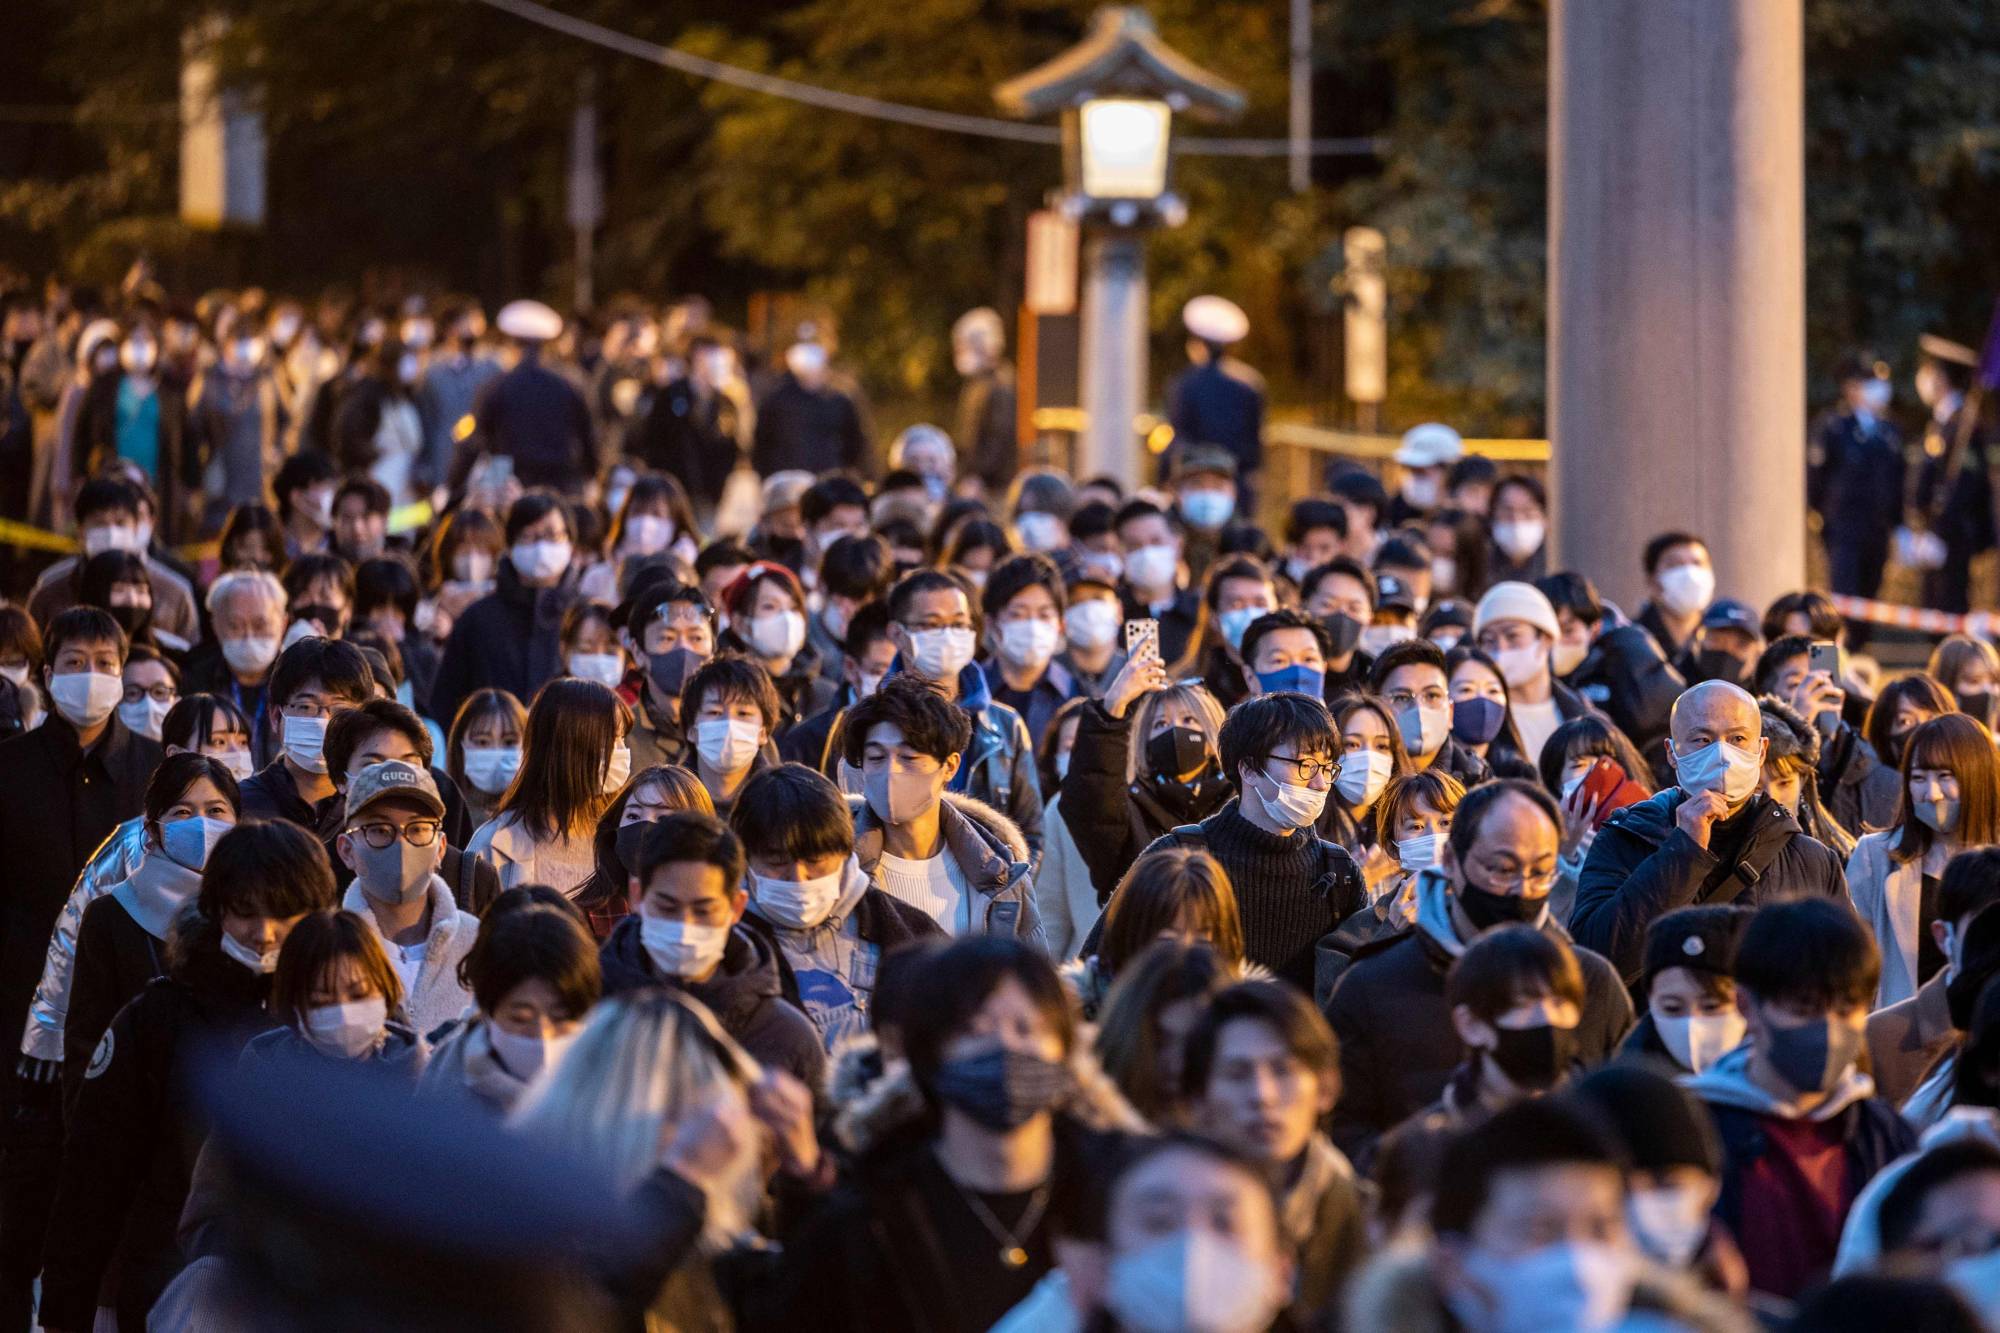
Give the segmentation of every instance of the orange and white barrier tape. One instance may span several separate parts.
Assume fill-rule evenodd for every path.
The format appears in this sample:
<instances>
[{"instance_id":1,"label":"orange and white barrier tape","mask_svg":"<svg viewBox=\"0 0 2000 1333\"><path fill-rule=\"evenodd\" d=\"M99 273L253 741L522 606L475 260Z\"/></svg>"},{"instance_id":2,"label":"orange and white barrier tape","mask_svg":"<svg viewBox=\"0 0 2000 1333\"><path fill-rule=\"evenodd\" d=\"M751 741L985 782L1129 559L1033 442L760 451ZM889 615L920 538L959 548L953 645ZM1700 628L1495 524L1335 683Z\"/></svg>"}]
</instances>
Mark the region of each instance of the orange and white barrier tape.
<instances>
[{"instance_id":1,"label":"orange and white barrier tape","mask_svg":"<svg viewBox=\"0 0 2000 1333\"><path fill-rule=\"evenodd\" d=\"M1933 634L1965 634L1976 638L1992 640L2000 623L1994 613L1984 610L1961 614L1906 606L1848 595L1830 594L1828 599L1845 618Z\"/></svg>"}]
</instances>

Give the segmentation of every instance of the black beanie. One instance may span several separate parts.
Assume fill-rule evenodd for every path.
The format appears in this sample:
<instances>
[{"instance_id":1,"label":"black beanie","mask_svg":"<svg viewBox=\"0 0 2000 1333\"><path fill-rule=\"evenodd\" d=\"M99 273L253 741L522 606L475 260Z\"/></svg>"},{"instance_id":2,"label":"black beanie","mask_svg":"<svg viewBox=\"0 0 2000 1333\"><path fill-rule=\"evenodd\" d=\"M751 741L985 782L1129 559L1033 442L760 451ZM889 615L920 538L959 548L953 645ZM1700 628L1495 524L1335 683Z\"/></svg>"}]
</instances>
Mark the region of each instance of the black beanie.
<instances>
[{"instance_id":1,"label":"black beanie","mask_svg":"<svg viewBox=\"0 0 2000 1333\"><path fill-rule=\"evenodd\" d=\"M1644 948L1642 998L1657 973L1676 966L1726 977L1733 976L1738 942L1750 914L1748 909L1728 905L1688 907L1672 911L1656 919L1647 930Z\"/></svg>"},{"instance_id":2,"label":"black beanie","mask_svg":"<svg viewBox=\"0 0 2000 1333\"><path fill-rule=\"evenodd\" d=\"M1666 1075L1640 1061L1626 1060L1601 1067L1571 1085L1568 1093L1599 1113L1627 1146L1634 1169L1658 1172L1690 1164L1716 1176L1721 1173L1721 1151L1710 1116L1700 1102Z\"/></svg>"}]
</instances>

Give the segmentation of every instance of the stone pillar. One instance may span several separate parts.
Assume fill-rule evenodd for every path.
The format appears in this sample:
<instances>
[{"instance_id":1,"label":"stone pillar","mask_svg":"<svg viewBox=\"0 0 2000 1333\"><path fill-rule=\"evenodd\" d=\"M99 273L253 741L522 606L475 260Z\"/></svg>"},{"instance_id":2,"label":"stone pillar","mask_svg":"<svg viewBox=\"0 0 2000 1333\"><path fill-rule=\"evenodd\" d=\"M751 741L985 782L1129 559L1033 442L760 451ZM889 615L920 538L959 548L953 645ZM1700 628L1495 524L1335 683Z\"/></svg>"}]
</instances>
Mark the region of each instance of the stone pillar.
<instances>
[{"instance_id":1,"label":"stone pillar","mask_svg":"<svg viewBox=\"0 0 2000 1333\"><path fill-rule=\"evenodd\" d=\"M1554 446L1555 562L1587 571L1629 613L1643 597L1642 546L1653 533L1682 528L1705 537L1715 555L1719 592L1758 606L1806 580L1802 0L1554 0L1551 17L1549 220L1549 421Z\"/></svg>"},{"instance_id":2,"label":"stone pillar","mask_svg":"<svg viewBox=\"0 0 2000 1333\"><path fill-rule=\"evenodd\" d=\"M1071 472L1079 480L1098 475L1114 476L1128 491L1145 482L1134 421L1144 408L1148 369L1147 282L1143 233L1131 229L1097 230L1090 232L1085 245L1085 270L1081 314L1080 396L1087 419Z\"/></svg>"}]
</instances>

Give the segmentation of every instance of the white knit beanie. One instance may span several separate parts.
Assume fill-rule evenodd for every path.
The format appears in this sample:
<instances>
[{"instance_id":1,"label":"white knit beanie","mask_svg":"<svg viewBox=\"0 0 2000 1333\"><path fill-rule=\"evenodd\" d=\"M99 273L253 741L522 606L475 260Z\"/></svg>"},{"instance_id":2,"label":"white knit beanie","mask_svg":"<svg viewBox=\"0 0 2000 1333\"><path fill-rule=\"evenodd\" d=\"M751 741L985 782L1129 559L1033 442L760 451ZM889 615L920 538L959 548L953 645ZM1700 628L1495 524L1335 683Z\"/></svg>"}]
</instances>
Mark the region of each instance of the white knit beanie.
<instances>
[{"instance_id":1,"label":"white knit beanie","mask_svg":"<svg viewBox=\"0 0 2000 1333\"><path fill-rule=\"evenodd\" d=\"M1523 621L1549 635L1551 639L1560 638L1561 630L1554 608L1546 596L1531 584L1515 581L1497 583L1486 592L1477 605L1473 630L1475 638L1490 624L1512 620Z\"/></svg>"}]
</instances>

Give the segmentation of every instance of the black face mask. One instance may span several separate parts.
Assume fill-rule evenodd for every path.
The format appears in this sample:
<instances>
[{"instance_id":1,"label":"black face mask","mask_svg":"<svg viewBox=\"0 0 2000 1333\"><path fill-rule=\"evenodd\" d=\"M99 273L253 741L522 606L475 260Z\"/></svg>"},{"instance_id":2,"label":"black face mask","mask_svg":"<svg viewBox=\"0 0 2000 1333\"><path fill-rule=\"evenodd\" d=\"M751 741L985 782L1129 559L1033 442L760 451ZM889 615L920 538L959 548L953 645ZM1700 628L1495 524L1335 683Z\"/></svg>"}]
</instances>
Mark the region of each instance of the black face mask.
<instances>
[{"instance_id":1,"label":"black face mask","mask_svg":"<svg viewBox=\"0 0 2000 1333\"><path fill-rule=\"evenodd\" d=\"M1215 762L1203 733L1194 727L1174 726L1153 736L1147 743L1146 756L1149 772L1179 783L1182 775L1204 769Z\"/></svg>"},{"instance_id":2,"label":"black face mask","mask_svg":"<svg viewBox=\"0 0 2000 1333\"><path fill-rule=\"evenodd\" d=\"M1192 781L1184 783L1156 774L1143 784L1135 784L1135 790L1142 790L1180 824L1194 823L1204 819L1225 803L1233 791L1232 785L1221 775L1219 765L1213 765Z\"/></svg>"},{"instance_id":3,"label":"black face mask","mask_svg":"<svg viewBox=\"0 0 2000 1333\"><path fill-rule=\"evenodd\" d=\"M120 605L108 608L111 615L125 631L128 637L134 636L149 623L151 606Z\"/></svg>"},{"instance_id":4,"label":"black face mask","mask_svg":"<svg viewBox=\"0 0 2000 1333\"><path fill-rule=\"evenodd\" d=\"M1503 925L1519 923L1535 924L1547 908L1547 895L1532 898L1516 894L1500 894L1477 888L1468 882L1458 886L1455 891L1458 903L1470 922L1481 932Z\"/></svg>"},{"instance_id":5,"label":"black face mask","mask_svg":"<svg viewBox=\"0 0 2000 1333\"><path fill-rule=\"evenodd\" d=\"M1363 628L1362 622L1342 612L1321 617L1321 622L1331 638L1331 656L1338 657L1346 655L1358 646Z\"/></svg>"},{"instance_id":6,"label":"black face mask","mask_svg":"<svg viewBox=\"0 0 2000 1333\"><path fill-rule=\"evenodd\" d=\"M1994 695L1989 691L1954 691L1960 711L1990 727L1993 719Z\"/></svg>"},{"instance_id":7,"label":"black face mask","mask_svg":"<svg viewBox=\"0 0 2000 1333\"><path fill-rule=\"evenodd\" d=\"M316 622L331 637L339 637L344 628L341 615L337 608L326 604L302 604L290 608L291 620Z\"/></svg>"},{"instance_id":8,"label":"black face mask","mask_svg":"<svg viewBox=\"0 0 2000 1333\"><path fill-rule=\"evenodd\" d=\"M1039 1113L1051 1109L1069 1088L1069 1071L1065 1065L1001 1047L976 1056L945 1062L932 1077L932 1091L939 1101L957 1108L978 1124L994 1132L1007 1132L1018 1128Z\"/></svg>"},{"instance_id":9,"label":"black face mask","mask_svg":"<svg viewBox=\"0 0 2000 1333\"><path fill-rule=\"evenodd\" d=\"M677 647L663 654L648 654L648 669L650 681L663 697L678 699L687 681L707 660L686 647Z\"/></svg>"},{"instance_id":10,"label":"black face mask","mask_svg":"<svg viewBox=\"0 0 2000 1333\"><path fill-rule=\"evenodd\" d=\"M640 850L646 836L653 828L653 822L637 822L620 827L616 832L614 840L614 849L619 862L629 876L637 874L640 863Z\"/></svg>"},{"instance_id":11,"label":"black face mask","mask_svg":"<svg viewBox=\"0 0 2000 1333\"><path fill-rule=\"evenodd\" d=\"M1516 1087L1526 1091L1545 1091L1555 1086L1577 1058L1575 1029L1543 1025L1518 1029L1494 1026L1498 1044L1490 1054L1498 1067Z\"/></svg>"},{"instance_id":12,"label":"black face mask","mask_svg":"<svg viewBox=\"0 0 2000 1333\"><path fill-rule=\"evenodd\" d=\"M1742 659L1736 655L1720 649L1704 649L1695 656L1695 673L1700 681L1723 681L1747 688L1749 669Z\"/></svg>"},{"instance_id":13,"label":"black face mask","mask_svg":"<svg viewBox=\"0 0 2000 1333\"><path fill-rule=\"evenodd\" d=\"M1863 1038L1854 1029L1829 1017L1823 1017L1789 1028L1768 1025L1768 1049L1766 1055L1773 1069L1794 1089L1805 1094L1823 1093L1832 1089L1859 1054Z\"/></svg>"}]
</instances>

